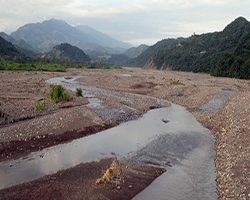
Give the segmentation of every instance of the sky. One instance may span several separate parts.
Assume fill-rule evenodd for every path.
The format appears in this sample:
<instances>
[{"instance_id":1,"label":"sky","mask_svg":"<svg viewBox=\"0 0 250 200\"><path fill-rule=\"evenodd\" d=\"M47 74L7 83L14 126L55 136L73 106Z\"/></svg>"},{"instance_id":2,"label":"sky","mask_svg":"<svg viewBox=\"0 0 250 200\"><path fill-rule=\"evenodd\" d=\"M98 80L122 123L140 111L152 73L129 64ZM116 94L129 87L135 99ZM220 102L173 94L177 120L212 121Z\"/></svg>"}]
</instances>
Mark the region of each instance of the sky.
<instances>
[{"instance_id":1,"label":"sky","mask_svg":"<svg viewBox=\"0 0 250 200\"><path fill-rule=\"evenodd\" d=\"M242 16L250 20L250 0L158 0L53 0L0 0L0 31L11 33L24 24L38 22L52 18L64 20L72 25L88 25L117 39L136 45L142 44L142 43L151 45L160 40L167 38L186 37L191 35L195 32L197 34L209 32L220 31L228 24L236 18Z\"/></svg>"}]
</instances>

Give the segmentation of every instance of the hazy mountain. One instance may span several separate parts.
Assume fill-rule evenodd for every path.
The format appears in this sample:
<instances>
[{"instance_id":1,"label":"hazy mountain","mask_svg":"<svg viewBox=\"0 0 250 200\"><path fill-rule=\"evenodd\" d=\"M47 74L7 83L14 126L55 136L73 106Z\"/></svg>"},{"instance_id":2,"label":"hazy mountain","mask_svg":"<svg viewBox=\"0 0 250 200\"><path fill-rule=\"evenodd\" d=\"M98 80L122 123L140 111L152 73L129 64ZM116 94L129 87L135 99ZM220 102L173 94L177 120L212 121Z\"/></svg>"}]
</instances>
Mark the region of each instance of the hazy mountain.
<instances>
[{"instance_id":1,"label":"hazy mountain","mask_svg":"<svg viewBox=\"0 0 250 200\"><path fill-rule=\"evenodd\" d=\"M17 50L13 44L7 41L0 36L0 57L9 58L19 57L23 55Z\"/></svg>"},{"instance_id":2,"label":"hazy mountain","mask_svg":"<svg viewBox=\"0 0 250 200\"><path fill-rule=\"evenodd\" d=\"M45 21L41 23L35 23L27 24L21 27L15 32L10 35L17 40L23 40L29 44L33 47L38 49L41 52L45 52L50 50L56 45L63 43L68 43L84 50L97 50L101 48L105 49L107 51L119 51L122 49L130 47L129 45L114 39L93 29L89 27L83 26L74 27L70 25L63 21L59 20L51 19L52 20Z\"/></svg>"},{"instance_id":3,"label":"hazy mountain","mask_svg":"<svg viewBox=\"0 0 250 200\"><path fill-rule=\"evenodd\" d=\"M131 58L134 58L138 56L144 52L145 51L146 51L149 46L145 45L141 45L137 47L133 47L124 52L125 53L119 54L114 54L103 56L99 56L97 60L95 61L102 63L116 65L127 65L127 64Z\"/></svg>"},{"instance_id":4,"label":"hazy mountain","mask_svg":"<svg viewBox=\"0 0 250 200\"><path fill-rule=\"evenodd\" d=\"M113 65L120 66L126 65L130 58L125 54L112 54L112 55L104 57L102 57L103 59L98 62L100 62L105 64L109 64Z\"/></svg>"},{"instance_id":5,"label":"hazy mountain","mask_svg":"<svg viewBox=\"0 0 250 200\"><path fill-rule=\"evenodd\" d=\"M225 55L233 55L236 53L236 49L243 47L242 43L246 38L250 32L250 23L244 17L239 17L227 26L223 31L219 32L210 33L199 35L193 35L189 38L178 40L172 39L164 40L159 42L155 45L149 48L143 53L139 56L130 62L135 65L149 67L153 68L160 69L170 68L174 70L190 71L199 72L210 72L211 68L216 66L218 70L219 64L223 62ZM245 64L245 59L241 58L244 60Z\"/></svg>"},{"instance_id":6,"label":"hazy mountain","mask_svg":"<svg viewBox=\"0 0 250 200\"><path fill-rule=\"evenodd\" d=\"M23 40L17 40L7 34L3 32L0 32L0 36L6 40L7 41L13 44L16 48L18 50L23 54L28 56L32 56L36 54L36 50L30 45Z\"/></svg>"},{"instance_id":7,"label":"hazy mountain","mask_svg":"<svg viewBox=\"0 0 250 200\"><path fill-rule=\"evenodd\" d=\"M76 26L76 28L82 32L87 35L90 35L95 42L96 43L101 46L105 47L109 50L112 51L117 51L119 52L124 51L129 48L131 47L131 45L118 40L113 38L108 35L98 31L88 26L84 25Z\"/></svg>"},{"instance_id":8,"label":"hazy mountain","mask_svg":"<svg viewBox=\"0 0 250 200\"><path fill-rule=\"evenodd\" d=\"M149 48L149 46L144 44L141 45L137 47L132 47L125 52L126 55L131 58L135 58L139 56L140 55Z\"/></svg>"},{"instance_id":9,"label":"hazy mountain","mask_svg":"<svg viewBox=\"0 0 250 200\"><path fill-rule=\"evenodd\" d=\"M90 60L90 58L80 49L79 48L66 43L64 43L54 47L50 52L46 53L41 56L42 59L45 60L52 62L61 62L72 63L76 63L89 62Z\"/></svg>"}]
</instances>

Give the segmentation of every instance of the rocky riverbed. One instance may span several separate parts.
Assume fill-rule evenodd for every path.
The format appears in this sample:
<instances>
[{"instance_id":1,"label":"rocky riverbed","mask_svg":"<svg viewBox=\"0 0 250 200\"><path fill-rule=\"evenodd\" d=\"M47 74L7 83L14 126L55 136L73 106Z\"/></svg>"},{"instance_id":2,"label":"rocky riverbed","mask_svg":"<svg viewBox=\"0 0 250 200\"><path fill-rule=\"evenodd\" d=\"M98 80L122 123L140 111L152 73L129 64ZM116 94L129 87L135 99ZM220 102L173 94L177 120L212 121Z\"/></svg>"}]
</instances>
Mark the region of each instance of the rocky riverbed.
<instances>
[{"instance_id":1,"label":"rocky riverbed","mask_svg":"<svg viewBox=\"0 0 250 200\"><path fill-rule=\"evenodd\" d=\"M79 98L72 92L70 102L59 104L55 104L49 100L48 96L49 86L45 81L50 78L63 76L65 77L80 76L78 80L83 84L122 93L126 92L145 95L162 99L182 105L188 108L201 123L212 131L216 138L216 153L217 187L219 199L246 199L250 198L250 176L249 174L250 162L249 156L250 152L249 146L250 137L249 133L250 123L249 119L250 111L249 101L250 99L250 82L248 81L225 78L215 78L208 75L177 72L134 69L126 68L128 69L110 70L70 70L64 73L22 72L0 72L1 81L0 96L0 110L3 114L1 120L0 139L1 159L5 160L11 157L16 157L35 150L44 148L51 138L57 138L49 146L74 139L106 128L114 125L111 120L106 118L97 112L87 106L88 102L88 98ZM119 108L132 107L136 110L136 114L139 116L148 110L158 106L154 101L146 101L142 97L132 103L107 97L100 94L99 97L106 106L114 109ZM231 90L232 94L223 100L223 105L215 110L202 110L201 107L226 90ZM32 110L37 103L42 101L46 103L47 107L44 111L37 113L33 113ZM61 191L64 187L59 186L57 191ZM67 134L66 139L61 139ZM74 135L77 131L79 135Z\"/></svg>"}]
</instances>

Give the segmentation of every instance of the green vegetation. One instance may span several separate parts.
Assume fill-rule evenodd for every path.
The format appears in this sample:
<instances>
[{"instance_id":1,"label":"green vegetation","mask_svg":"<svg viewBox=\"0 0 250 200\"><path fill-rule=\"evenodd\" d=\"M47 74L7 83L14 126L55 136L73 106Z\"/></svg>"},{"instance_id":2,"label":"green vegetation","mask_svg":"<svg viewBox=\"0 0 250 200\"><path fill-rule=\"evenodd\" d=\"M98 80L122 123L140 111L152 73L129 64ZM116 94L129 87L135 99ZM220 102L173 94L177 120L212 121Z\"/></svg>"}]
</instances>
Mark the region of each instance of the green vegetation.
<instances>
[{"instance_id":1,"label":"green vegetation","mask_svg":"<svg viewBox=\"0 0 250 200\"><path fill-rule=\"evenodd\" d=\"M12 61L7 61L3 59L1 59L0 62L0 70L11 70L28 71L52 71L63 72L67 69L62 65L56 64L40 63L30 62L32 63L26 62L28 63L19 63Z\"/></svg>"},{"instance_id":2,"label":"green vegetation","mask_svg":"<svg viewBox=\"0 0 250 200\"><path fill-rule=\"evenodd\" d=\"M210 71L211 75L217 76L232 77L244 79L250 79L250 34L248 34L245 38L238 46L234 52L232 53L223 54L220 58L218 64L213 66Z\"/></svg>"},{"instance_id":3,"label":"green vegetation","mask_svg":"<svg viewBox=\"0 0 250 200\"><path fill-rule=\"evenodd\" d=\"M9 70L28 71L47 71L64 72L69 68L73 68L92 69L112 69L116 67L111 67L111 65L100 64L96 63L77 63L79 64L73 63L74 64L66 63L61 64L55 63L47 63L34 60L24 60L18 61L8 60L1 58L0 59L0 70Z\"/></svg>"},{"instance_id":4,"label":"green vegetation","mask_svg":"<svg viewBox=\"0 0 250 200\"><path fill-rule=\"evenodd\" d=\"M44 110L46 106L47 105L43 102L41 103L37 103L33 109L32 111L35 112L39 112Z\"/></svg>"},{"instance_id":5,"label":"green vegetation","mask_svg":"<svg viewBox=\"0 0 250 200\"><path fill-rule=\"evenodd\" d=\"M77 97L81 96L82 97L83 96L82 92L83 92L81 88L77 88L76 91L76 96L79 96Z\"/></svg>"},{"instance_id":6,"label":"green vegetation","mask_svg":"<svg viewBox=\"0 0 250 200\"><path fill-rule=\"evenodd\" d=\"M69 64L61 64L66 68L75 68L90 69L116 69L119 67L113 67L112 65L97 63L73 63Z\"/></svg>"},{"instance_id":7,"label":"green vegetation","mask_svg":"<svg viewBox=\"0 0 250 200\"><path fill-rule=\"evenodd\" d=\"M65 101L69 101L70 97L68 92L60 85L53 85L50 90L50 98L57 103L60 102Z\"/></svg>"}]
</instances>

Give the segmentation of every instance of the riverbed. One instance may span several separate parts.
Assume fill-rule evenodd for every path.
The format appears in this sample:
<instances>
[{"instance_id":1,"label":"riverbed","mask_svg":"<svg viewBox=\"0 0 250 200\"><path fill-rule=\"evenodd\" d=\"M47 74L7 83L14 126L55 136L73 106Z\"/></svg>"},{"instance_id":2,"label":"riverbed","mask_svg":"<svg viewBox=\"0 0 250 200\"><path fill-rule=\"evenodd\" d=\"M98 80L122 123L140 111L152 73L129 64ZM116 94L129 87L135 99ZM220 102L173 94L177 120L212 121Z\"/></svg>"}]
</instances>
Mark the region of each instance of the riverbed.
<instances>
[{"instance_id":1,"label":"riverbed","mask_svg":"<svg viewBox=\"0 0 250 200\"><path fill-rule=\"evenodd\" d=\"M69 168L77 165L80 163L95 161L108 157L113 153L117 155L119 159L134 159L149 163L154 163L166 168L166 172L158 178L148 187L144 191L137 195L134 199L166 199L167 196L171 199L217 199L216 188L216 172L214 162L215 157L214 146L214 139L209 130L205 128L195 120L192 114L183 107L173 104L170 107L162 108L149 111L139 119L133 120L94 135L75 140L69 143L59 145L36 152L32 153L27 156L14 160L7 161L0 163L0 188L3 189L18 184L34 180L45 175L56 173L57 171ZM93 101L88 105L97 111L102 111L106 109L96 97L96 93L107 94L107 91L103 90L90 88L79 84L74 86L74 82L67 83L64 79L57 79L57 81L64 81L64 86L68 84L68 88L74 90L79 86L83 88L87 96ZM114 118L115 114L105 111L110 116ZM163 105L165 103L161 100L157 100ZM108 92L115 97L114 92ZM86 92L91 90L91 93Z\"/></svg>"}]
</instances>

